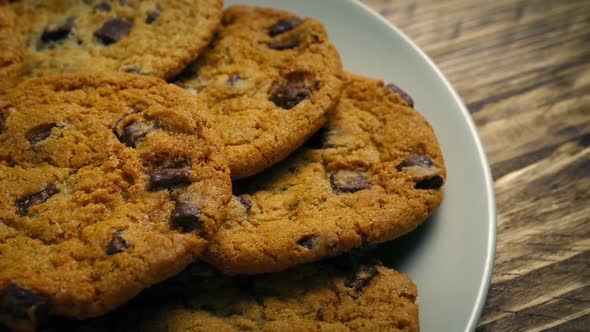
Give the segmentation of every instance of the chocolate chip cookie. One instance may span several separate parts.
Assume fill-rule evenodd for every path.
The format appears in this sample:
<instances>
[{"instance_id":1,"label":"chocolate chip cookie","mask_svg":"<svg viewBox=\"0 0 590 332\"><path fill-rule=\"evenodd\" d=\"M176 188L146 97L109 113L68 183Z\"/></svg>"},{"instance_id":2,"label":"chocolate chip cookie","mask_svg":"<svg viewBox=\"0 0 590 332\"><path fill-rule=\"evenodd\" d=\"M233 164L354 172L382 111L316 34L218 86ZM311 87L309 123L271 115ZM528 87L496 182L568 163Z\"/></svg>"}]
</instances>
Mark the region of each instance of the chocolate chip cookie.
<instances>
[{"instance_id":1,"label":"chocolate chip cookie","mask_svg":"<svg viewBox=\"0 0 590 332\"><path fill-rule=\"evenodd\" d=\"M407 276L380 265L336 265L329 262L314 265L304 266L289 272L264 276L231 278L219 275L205 267L194 265L178 276L149 290L119 310L108 316L87 322L60 322L47 331L79 330L92 331L316 331L419 331L417 296L416 287Z\"/></svg>"},{"instance_id":2,"label":"chocolate chip cookie","mask_svg":"<svg viewBox=\"0 0 590 332\"><path fill-rule=\"evenodd\" d=\"M290 158L259 175L234 184L234 199L230 202L228 218L211 243L205 258L227 274L251 274L278 271L306 262L314 261L372 243L378 243L394 239L413 230L430 216L442 200L446 173L443 158L433 130L424 117L408 106L409 96L402 94L391 85L387 86L382 82L349 74L340 103L324 127Z\"/></svg>"},{"instance_id":3,"label":"chocolate chip cookie","mask_svg":"<svg viewBox=\"0 0 590 332\"><path fill-rule=\"evenodd\" d=\"M145 288L179 272L200 255L224 218L226 205L231 198L231 183L228 169L221 152L220 140L203 106L184 90L156 78L113 72L68 74L27 81L0 97L0 321L12 327L34 323L48 314L84 318L103 314L122 304Z\"/></svg>"},{"instance_id":4,"label":"chocolate chip cookie","mask_svg":"<svg viewBox=\"0 0 590 332\"><path fill-rule=\"evenodd\" d=\"M21 45L17 36L15 26L14 28L15 20L14 14L10 8L0 6L0 48L3 52L0 52L0 93L10 87L14 86L18 80L20 75L23 57Z\"/></svg>"},{"instance_id":5,"label":"chocolate chip cookie","mask_svg":"<svg viewBox=\"0 0 590 332\"><path fill-rule=\"evenodd\" d=\"M285 158L326 122L326 113L335 107L341 92L341 81L342 67L338 53L329 41L325 29L318 21L308 18L300 18L291 13L277 10L242 6L235 6L224 10L221 27L210 49L173 81L192 92L213 111L225 143L226 153L233 180L258 173Z\"/></svg>"},{"instance_id":6,"label":"chocolate chip cookie","mask_svg":"<svg viewBox=\"0 0 590 332\"><path fill-rule=\"evenodd\" d=\"M20 79L25 79L66 72L100 70L114 70L156 76L162 78L169 78L177 74L205 48L211 39L220 21L223 4L223 0L172 0L168 1L140 0L87 0L81 1L65 0L49 0L43 1L19 0L0 7L0 13L10 7L16 14L14 22L24 55Z\"/></svg>"}]
</instances>

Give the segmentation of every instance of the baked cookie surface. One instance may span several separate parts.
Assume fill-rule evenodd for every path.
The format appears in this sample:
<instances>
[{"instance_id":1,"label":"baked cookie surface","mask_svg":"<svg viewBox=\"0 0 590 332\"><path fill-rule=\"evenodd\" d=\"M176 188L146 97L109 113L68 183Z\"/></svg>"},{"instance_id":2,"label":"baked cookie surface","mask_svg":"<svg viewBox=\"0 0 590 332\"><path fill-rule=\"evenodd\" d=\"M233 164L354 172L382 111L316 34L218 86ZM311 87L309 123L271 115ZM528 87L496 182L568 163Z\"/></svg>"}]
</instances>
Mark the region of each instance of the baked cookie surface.
<instances>
[{"instance_id":1,"label":"baked cookie surface","mask_svg":"<svg viewBox=\"0 0 590 332\"><path fill-rule=\"evenodd\" d=\"M220 21L223 4L223 0L170 0L164 1L144 0L46 0L42 1L28 0L19 0L0 7L0 14L4 7L13 10L16 14L14 22L24 55L20 80L68 72L98 70L113 70L150 75L162 78L169 78L177 74L205 48L211 39Z\"/></svg>"},{"instance_id":2,"label":"baked cookie surface","mask_svg":"<svg viewBox=\"0 0 590 332\"><path fill-rule=\"evenodd\" d=\"M413 230L430 216L443 198L443 186L446 174L443 158L433 130L424 117L408 106L413 101L406 95L399 93L393 85L385 86L382 82L349 74L340 103L324 127L291 157L263 173L234 184L234 197L229 205L228 218L210 244L205 259L227 274L251 274L280 271L302 263L319 260L368 244L392 240Z\"/></svg>"},{"instance_id":3,"label":"baked cookie surface","mask_svg":"<svg viewBox=\"0 0 590 332\"><path fill-rule=\"evenodd\" d=\"M380 265L338 266L327 261L317 265L302 266L292 271L269 275L232 278L220 275L199 265L193 265L179 275L147 291L119 310L105 317L85 322L61 322L48 331L75 330L108 331L323 331L419 331L417 296L416 287L406 275Z\"/></svg>"},{"instance_id":4,"label":"baked cookie surface","mask_svg":"<svg viewBox=\"0 0 590 332\"><path fill-rule=\"evenodd\" d=\"M338 53L330 42L323 26L316 20L299 18L288 12L244 6L234 6L224 10L221 27L210 49L176 78L174 82L192 92L213 111L224 141L227 159L234 180L258 173L285 158L326 122L326 113L335 107L341 92L341 79L342 67Z\"/></svg>"},{"instance_id":5,"label":"baked cookie surface","mask_svg":"<svg viewBox=\"0 0 590 332\"><path fill-rule=\"evenodd\" d=\"M9 91L0 100L0 321L10 326L33 324L46 313L83 319L103 314L122 304L145 288L177 273L202 254L223 220L227 203L231 198L231 183L228 169L221 152L220 139L202 105L185 91L156 78L114 72L104 73L97 72L61 75L28 81Z\"/></svg>"},{"instance_id":6,"label":"baked cookie surface","mask_svg":"<svg viewBox=\"0 0 590 332\"><path fill-rule=\"evenodd\" d=\"M15 23L15 17L13 11L9 8L5 6L0 6L0 49L2 50L0 53L0 92L1 92L15 85L19 79L23 58L23 51L18 37L16 32Z\"/></svg>"}]
</instances>

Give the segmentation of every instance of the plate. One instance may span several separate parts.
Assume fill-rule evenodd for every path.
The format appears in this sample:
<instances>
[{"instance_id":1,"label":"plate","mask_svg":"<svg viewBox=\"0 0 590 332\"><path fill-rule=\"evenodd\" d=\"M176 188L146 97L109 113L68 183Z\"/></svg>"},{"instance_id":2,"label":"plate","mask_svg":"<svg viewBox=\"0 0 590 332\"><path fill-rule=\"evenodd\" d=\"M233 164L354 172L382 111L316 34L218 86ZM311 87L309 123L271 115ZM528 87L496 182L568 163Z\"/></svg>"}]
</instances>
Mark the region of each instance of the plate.
<instances>
[{"instance_id":1,"label":"plate","mask_svg":"<svg viewBox=\"0 0 590 332\"><path fill-rule=\"evenodd\" d=\"M415 101L415 108L427 118L434 128L442 149L448 172L443 203L434 215L416 231L400 239L381 245L375 250L375 254L387 264L409 275L418 287L421 331L473 331L477 325L487 294L492 272L495 248L496 215L493 183L487 160L469 113L453 88L431 60L411 41L388 21L359 2L351 0L235 0L226 0L226 5L241 3L289 10L303 17L314 17L322 22L340 53L346 70L394 83L408 92Z\"/></svg>"}]
</instances>

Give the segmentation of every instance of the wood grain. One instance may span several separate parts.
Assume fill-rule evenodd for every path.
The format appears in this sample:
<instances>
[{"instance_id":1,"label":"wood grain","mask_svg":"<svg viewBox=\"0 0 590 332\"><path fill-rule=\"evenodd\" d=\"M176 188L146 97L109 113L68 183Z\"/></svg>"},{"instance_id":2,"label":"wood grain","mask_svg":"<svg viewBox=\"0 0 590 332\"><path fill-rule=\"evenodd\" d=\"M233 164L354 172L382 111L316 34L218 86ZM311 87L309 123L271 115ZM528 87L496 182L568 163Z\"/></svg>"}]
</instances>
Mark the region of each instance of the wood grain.
<instances>
[{"instance_id":1,"label":"wood grain","mask_svg":"<svg viewBox=\"0 0 590 332\"><path fill-rule=\"evenodd\" d=\"M590 0L494 0L361 0L398 26L429 54L456 88L468 107L477 126L490 162L495 181L498 215L497 250L492 284L478 329L482 331L590 331Z\"/></svg>"}]
</instances>

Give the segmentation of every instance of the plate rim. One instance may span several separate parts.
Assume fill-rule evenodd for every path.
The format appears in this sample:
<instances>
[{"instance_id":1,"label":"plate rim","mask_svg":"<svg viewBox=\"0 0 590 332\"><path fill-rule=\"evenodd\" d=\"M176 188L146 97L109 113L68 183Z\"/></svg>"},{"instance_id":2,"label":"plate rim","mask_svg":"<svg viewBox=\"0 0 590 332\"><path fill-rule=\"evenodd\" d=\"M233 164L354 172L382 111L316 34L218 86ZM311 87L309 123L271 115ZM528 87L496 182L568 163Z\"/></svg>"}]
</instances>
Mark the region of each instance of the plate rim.
<instances>
[{"instance_id":1,"label":"plate rim","mask_svg":"<svg viewBox=\"0 0 590 332\"><path fill-rule=\"evenodd\" d=\"M497 215L495 197L494 184L489 162L482 143L473 120L467 108L459 95L442 72L428 55L404 33L389 20L367 5L358 0L346 0L352 5L369 14L397 34L417 53L424 59L427 64L442 81L444 85L450 93L453 100L458 105L463 117L466 121L469 133L474 140L481 169L483 170L484 175L485 191L487 198L486 204L488 208L487 224L488 230L486 249L486 256L485 260L482 280L480 282L474 305L469 317L465 331L474 331L476 328L482 313L490 287L493 273L496 245Z\"/></svg>"}]
</instances>

